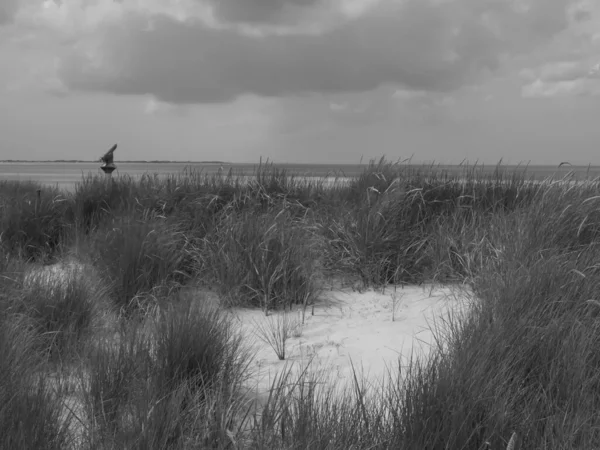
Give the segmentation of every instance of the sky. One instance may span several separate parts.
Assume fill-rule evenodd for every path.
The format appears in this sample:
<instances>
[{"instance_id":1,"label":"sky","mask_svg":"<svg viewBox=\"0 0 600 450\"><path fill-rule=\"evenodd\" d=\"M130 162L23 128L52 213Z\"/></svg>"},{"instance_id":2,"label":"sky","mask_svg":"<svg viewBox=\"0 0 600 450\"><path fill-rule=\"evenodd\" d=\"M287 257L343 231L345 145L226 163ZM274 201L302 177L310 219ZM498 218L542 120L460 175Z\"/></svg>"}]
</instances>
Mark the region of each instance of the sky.
<instances>
[{"instance_id":1,"label":"sky","mask_svg":"<svg viewBox=\"0 0 600 450\"><path fill-rule=\"evenodd\" d=\"M354 163L384 156L392 160L411 158L415 162L457 164L464 161L546 164L600 164L600 0L0 0L0 159L46 160L63 159L95 160L115 143L119 144L114 160L157 160L256 162L261 158L283 163Z\"/></svg>"}]
</instances>

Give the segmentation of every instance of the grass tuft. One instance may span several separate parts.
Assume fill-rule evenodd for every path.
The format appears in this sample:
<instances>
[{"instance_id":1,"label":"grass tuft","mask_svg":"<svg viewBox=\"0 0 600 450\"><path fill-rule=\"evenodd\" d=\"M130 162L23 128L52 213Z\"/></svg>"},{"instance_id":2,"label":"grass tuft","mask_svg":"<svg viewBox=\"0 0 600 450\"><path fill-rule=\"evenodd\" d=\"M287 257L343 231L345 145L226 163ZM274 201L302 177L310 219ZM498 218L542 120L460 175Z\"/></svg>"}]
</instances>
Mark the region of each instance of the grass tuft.
<instances>
[{"instance_id":1,"label":"grass tuft","mask_svg":"<svg viewBox=\"0 0 600 450\"><path fill-rule=\"evenodd\" d=\"M302 305L314 302L319 291L316 275L317 267L315 263L317 244L311 227L302 219L296 219L286 208L261 214L246 213L226 215L211 235L206 238L200 256L208 280L216 284L229 305L242 305L260 307L267 313L271 309L289 308L293 305Z\"/></svg>"},{"instance_id":2,"label":"grass tuft","mask_svg":"<svg viewBox=\"0 0 600 450\"><path fill-rule=\"evenodd\" d=\"M100 273L111 288L115 305L123 314L128 315L151 309L157 304L159 299L179 289L189 276L191 260L188 256L188 246L185 235L178 231L176 227L161 220L147 222L122 219L115 219L115 223L96 232L91 239L90 250L91 256L95 261Z\"/></svg>"}]
</instances>

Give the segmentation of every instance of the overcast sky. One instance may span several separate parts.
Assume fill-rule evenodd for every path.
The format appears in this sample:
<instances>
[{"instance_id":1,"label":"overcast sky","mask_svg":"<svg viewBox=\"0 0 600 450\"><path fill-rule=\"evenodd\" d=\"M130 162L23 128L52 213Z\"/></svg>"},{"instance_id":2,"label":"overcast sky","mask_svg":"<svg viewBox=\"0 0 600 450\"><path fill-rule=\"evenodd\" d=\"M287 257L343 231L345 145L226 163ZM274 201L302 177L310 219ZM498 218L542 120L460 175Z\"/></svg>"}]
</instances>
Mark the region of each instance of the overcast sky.
<instances>
[{"instance_id":1,"label":"overcast sky","mask_svg":"<svg viewBox=\"0 0 600 450\"><path fill-rule=\"evenodd\" d=\"M459 163L465 158L471 161L545 164L572 163L600 165L600 0L80 0L0 0L0 159L95 159L114 143L120 144L115 159L221 160L254 163L260 156L280 162L325 162L354 163L386 154L390 159L413 156L413 160Z\"/></svg>"}]
</instances>

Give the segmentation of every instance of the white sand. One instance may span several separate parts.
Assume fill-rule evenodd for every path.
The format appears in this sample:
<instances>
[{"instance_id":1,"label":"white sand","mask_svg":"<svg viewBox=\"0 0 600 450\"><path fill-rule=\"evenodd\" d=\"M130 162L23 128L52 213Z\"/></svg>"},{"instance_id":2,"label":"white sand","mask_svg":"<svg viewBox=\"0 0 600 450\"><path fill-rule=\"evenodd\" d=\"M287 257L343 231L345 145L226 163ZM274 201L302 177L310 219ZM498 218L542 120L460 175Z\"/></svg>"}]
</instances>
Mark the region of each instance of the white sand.
<instances>
[{"instance_id":1,"label":"white sand","mask_svg":"<svg viewBox=\"0 0 600 450\"><path fill-rule=\"evenodd\" d=\"M289 338L286 347L286 361L279 360L275 352L268 344L257 338L256 323L276 320L276 312L267 319L262 311L246 309L237 309L232 312L248 342L252 342L256 354L255 367L256 373L252 382L260 398L267 393L275 375L293 363L300 371L312 357L311 370L325 370L340 385L353 379L352 365L370 381L377 383L388 371L397 372L399 359L404 365L413 351L415 356L426 357L435 342L433 329L442 325L443 319L456 313L463 314L473 298L468 289L451 286L440 287L426 286L420 287L408 286L403 288L388 288L385 292L370 290L363 293L355 292L350 289L340 289L324 292L312 316L310 307L306 310L305 324L299 326L302 335ZM301 321L301 310L294 310L290 313L294 320ZM395 294L397 300L393 321L392 316Z\"/></svg>"},{"instance_id":2,"label":"white sand","mask_svg":"<svg viewBox=\"0 0 600 450\"><path fill-rule=\"evenodd\" d=\"M279 360L274 350L257 336L256 324L276 321L281 312L271 312L267 318L262 310L237 308L229 311L244 337L244 341L256 352L252 367L254 373L249 387L262 399L267 394L275 376L291 366L295 373L305 368L310 360L310 371L323 371L340 386L353 380L352 363L358 374L377 384L389 371L396 374L399 360L403 366L412 355L426 358L435 342L434 329L440 327L447 316L465 313L474 298L469 289L462 286L426 286L389 287L383 292L370 289L365 292L356 292L349 288L340 288L324 291L312 315L310 306L306 309L305 324L301 325L302 311L297 309L287 313L297 324L296 333L286 342L286 357L284 361ZM38 279L55 286L79 268L77 263L68 262L51 266L32 268L26 278L26 285Z\"/></svg>"}]
</instances>

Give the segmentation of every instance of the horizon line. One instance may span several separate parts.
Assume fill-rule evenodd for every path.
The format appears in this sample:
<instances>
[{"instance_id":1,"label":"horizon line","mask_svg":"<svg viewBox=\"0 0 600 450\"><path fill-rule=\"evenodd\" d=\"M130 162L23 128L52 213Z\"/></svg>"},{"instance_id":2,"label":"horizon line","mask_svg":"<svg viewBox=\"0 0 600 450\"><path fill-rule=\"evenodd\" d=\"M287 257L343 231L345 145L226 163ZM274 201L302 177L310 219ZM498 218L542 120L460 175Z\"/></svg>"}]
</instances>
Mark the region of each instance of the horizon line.
<instances>
[{"instance_id":1,"label":"horizon line","mask_svg":"<svg viewBox=\"0 0 600 450\"><path fill-rule=\"evenodd\" d=\"M268 159L264 161L252 162L237 162L210 160L202 160L198 161L186 160L123 160L118 163L132 164L135 163L158 164L180 163L191 164L206 164L227 166L242 165L272 164L277 165L338 165L361 166L368 166L370 162L349 163L345 162L314 163L304 162L275 162ZM419 165L459 167L464 166L469 167L478 166L499 167L503 166L508 167L521 167L525 168L533 166L544 167L555 167L559 169L564 165L566 169L576 167L600 167L600 164L573 164L561 162L560 164L537 164L530 162L523 162L515 164L503 163L502 159L496 163L488 163L477 161L471 163L464 160L460 163L444 163L432 161L415 162L405 161L400 163L404 165ZM101 161L95 160L83 160L67 159L43 160L5 159L7 160L0 160L0 163L101 163ZM378 159L371 159L376 163Z\"/></svg>"},{"instance_id":2,"label":"horizon line","mask_svg":"<svg viewBox=\"0 0 600 450\"><path fill-rule=\"evenodd\" d=\"M343 162L318 163L304 162L277 162L270 160L251 162L238 162L206 160L197 161L187 160L122 160L114 163L115 165L122 164L144 163L149 164L204 164L228 166L243 165L265 165L269 164L280 165L333 165L356 166L367 166L370 162L361 162L357 163ZM0 163L45 163L97 163L101 165L101 161L93 160L80 160L68 159L46 160L23 160L10 159L6 160L0 160ZM413 163L416 164L430 164L428 163Z\"/></svg>"}]
</instances>

